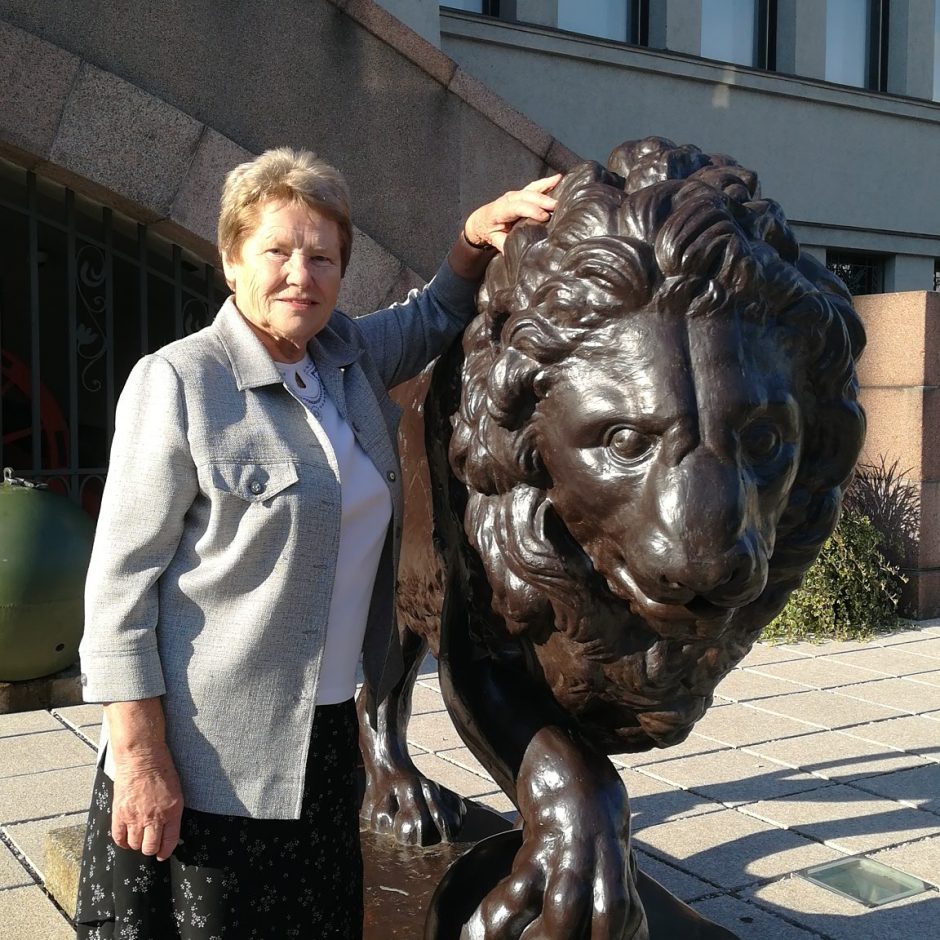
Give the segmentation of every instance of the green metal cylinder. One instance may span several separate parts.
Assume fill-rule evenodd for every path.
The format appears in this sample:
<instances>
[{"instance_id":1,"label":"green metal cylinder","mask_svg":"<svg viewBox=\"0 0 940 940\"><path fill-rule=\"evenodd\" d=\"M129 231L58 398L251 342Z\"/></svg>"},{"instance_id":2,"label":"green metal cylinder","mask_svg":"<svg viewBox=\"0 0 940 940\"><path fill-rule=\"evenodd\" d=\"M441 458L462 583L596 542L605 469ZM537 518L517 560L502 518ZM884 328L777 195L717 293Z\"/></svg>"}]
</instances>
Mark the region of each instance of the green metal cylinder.
<instances>
[{"instance_id":1,"label":"green metal cylinder","mask_svg":"<svg viewBox=\"0 0 940 940\"><path fill-rule=\"evenodd\" d=\"M66 668L76 661L83 628L83 591L95 528L87 514L65 497L45 489L15 483L8 472L0 487L0 681L19 681L52 674Z\"/></svg>"}]
</instances>

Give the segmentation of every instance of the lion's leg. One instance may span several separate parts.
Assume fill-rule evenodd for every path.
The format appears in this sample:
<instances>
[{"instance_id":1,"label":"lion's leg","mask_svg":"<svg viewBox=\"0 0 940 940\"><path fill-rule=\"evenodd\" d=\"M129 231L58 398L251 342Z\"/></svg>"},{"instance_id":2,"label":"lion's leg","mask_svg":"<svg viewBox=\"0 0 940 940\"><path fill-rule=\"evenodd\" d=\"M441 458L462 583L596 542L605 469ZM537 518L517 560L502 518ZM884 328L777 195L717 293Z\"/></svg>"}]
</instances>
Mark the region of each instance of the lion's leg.
<instances>
[{"instance_id":1,"label":"lion's leg","mask_svg":"<svg viewBox=\"0 0 940 940\"><path fill-rule=\"evenodd\" d=\"M451 840L459 828L466 809L459 796L421 775L409 755L406 736L415 679L428 648L427 640L419 634L404 632L403 643L406 671L402 679L376 710L376 724L371 721L372 689L364 684L357 703L360 726L360 740L366 783L361 816L373 831L391 834L401 843L424 845Z\"/></svg>"}]
</instances>

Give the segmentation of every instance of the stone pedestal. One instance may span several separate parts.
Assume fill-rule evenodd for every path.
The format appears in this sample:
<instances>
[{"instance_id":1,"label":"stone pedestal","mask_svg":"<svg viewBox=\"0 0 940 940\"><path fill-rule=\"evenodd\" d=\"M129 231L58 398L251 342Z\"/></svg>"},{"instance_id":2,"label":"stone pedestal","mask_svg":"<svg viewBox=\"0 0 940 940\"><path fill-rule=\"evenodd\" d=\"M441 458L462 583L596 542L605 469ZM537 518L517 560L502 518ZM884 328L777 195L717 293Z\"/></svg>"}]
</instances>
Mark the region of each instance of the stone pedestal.
<instances>
[{"instance_id":1,"label":"stone pedestal","mask_svg":"<svg viewBox=\"0 0 940 940\"><path fill-rule=\"evenodd\" d=\"M868 342L858 368L862 402L868 418L867 435L861 461L877 465L883 457L889 465L897 459L899 470L908 471L907 479L919 487L921 506L919 525L904 571L909 579L903 597L905 615L919 619L940 616L940 424L940 292L905 292L854 297L855 306L865 326Z\"/></svg>"},{"instance_id":2,"label":"stone pedestal","mask_svg":"<svg viewBox=\"0 0 940 940\"><path fill-rule=\"evenodd\" d=\"M418 940L423 936L428 907L434 892L450 865L468 851L478 840L510 828L510 824L500 815L468 800L468 813L456 842L420 848L400 845L390 838L369 832L361 833L364 863L365 898L364 940Z\"/></svg>"},{"instance_id":3,"label":"stone pedestal","mask_svg":"<svg viewBox=\"0 0 940 940\"><path fill-rule=\"evenodd\" d=\"M11 682L0 682L0 714L4 714L78 705L83 703L78 663L60 672L52 675L30 680Z\"/></svg>"}]
</instances>

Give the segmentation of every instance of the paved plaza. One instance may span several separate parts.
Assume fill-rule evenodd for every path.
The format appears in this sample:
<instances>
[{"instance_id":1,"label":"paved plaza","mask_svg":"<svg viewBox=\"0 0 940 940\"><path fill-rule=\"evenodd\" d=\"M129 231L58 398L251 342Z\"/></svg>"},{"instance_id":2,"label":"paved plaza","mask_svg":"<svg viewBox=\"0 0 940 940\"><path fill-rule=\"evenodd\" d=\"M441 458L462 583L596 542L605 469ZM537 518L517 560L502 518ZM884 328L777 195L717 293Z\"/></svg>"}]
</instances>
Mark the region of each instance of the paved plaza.
<instances>
[{"instance_id":1,"label":"paved plaza","mask_svg":"<svg viewBox=\"0 0 940 940\"><path fill-rule=\"evenodd\" d=\"M863 643L758 645L719 687L714 706L685 743L669 750L614 758L631 796L640 866L680 897L745 940L926 940L940 933L940 620ZM0 716L0 935L5 940L65 940L73 935L66 916L43 889L46 833L82 822L93 776L100 707L86 705ZM458 738L443 705L433 664L429 664L416 686L409 740L419 769L458 792L508 814L513 807ZM795 873L812 865L860 853L929 882L928 892L872 910L813 885Z\"/></svg>"}]
</instances>

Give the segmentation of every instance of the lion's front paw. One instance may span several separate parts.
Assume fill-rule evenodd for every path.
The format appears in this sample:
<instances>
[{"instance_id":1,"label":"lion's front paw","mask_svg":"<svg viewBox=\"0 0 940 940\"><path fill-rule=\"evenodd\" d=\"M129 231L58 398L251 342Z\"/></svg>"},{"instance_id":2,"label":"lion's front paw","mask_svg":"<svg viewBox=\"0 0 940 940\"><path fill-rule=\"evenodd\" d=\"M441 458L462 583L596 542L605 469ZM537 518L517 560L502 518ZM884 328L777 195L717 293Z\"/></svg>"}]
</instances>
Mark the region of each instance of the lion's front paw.
<instances>
[{"instance_id":1,"label":"lion's front paw","mask_svg":"<svg viewBox=\"0 0 940 940\"><path fill-rule=\"evenodd\" d=\"M487 895L461 933L461 940L516 940L523 936L530 940L648 940L646 918L637 891L629 850L619 839L577 834L554 829L540 831L532 837L524 835L522 846L516 854L511 872Z\"/></svg>"},{"instance_id":2,"label":"lion's front paw","mask_svg":"<svg viewBox=\"0 0 940 940\"><path fill-rule=\"evenodd\" d=\"M441 841L448 842L453 840L460 827L466 811L464 802L458 795L421 775L416 768L385 771L380 778L368 781L360 815L372 831L392 835L399 843L411 845L430 845Z\"/></svg>"}]
</instances>

